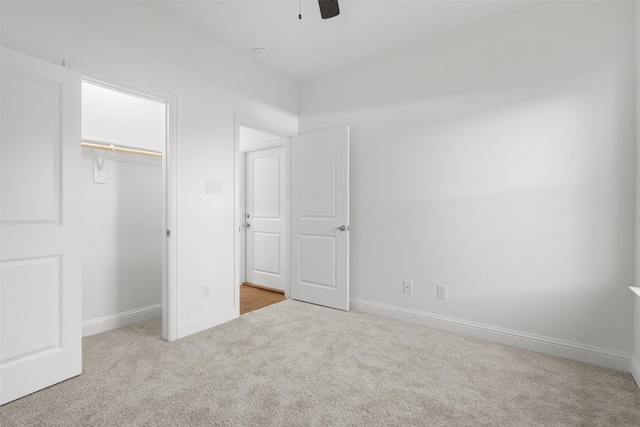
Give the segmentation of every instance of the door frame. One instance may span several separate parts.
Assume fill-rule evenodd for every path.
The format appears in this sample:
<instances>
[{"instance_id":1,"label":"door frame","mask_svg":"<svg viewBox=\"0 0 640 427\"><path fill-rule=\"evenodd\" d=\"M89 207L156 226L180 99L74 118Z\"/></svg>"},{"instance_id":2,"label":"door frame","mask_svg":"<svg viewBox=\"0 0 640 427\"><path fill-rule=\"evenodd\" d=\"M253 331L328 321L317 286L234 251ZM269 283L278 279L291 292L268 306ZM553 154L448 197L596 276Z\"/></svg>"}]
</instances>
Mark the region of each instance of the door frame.
<instances>
[{"instance_id":1,"label":"door frame","mask_svg":"<svg viewBox=\"0 0 640 427\"><path fill-rule=\"evenodd\" d=\"M239 317L240 304L239 293L240 285L246 280L246 235L243 225L245 221L246 165L246 157L245 153L279 146L283 146L285 155L285 239L285 263L284 280L285 296L289 298L290 290L289 270L290 266L290 244L289 240L290 232L290 138L297 135L296 132L236 114L234 119L235 191L235 219L234 224L236 232L234 256L234 286L235 306ZM241 126L272 134L276 138L285 138L285 141L271 141L244 148L240 147L239 131Z\"/></svg>"},{"instance_id":2,"label":"door frame","mask_svg":"<svg viewBox=\"0 0 640 427\"><path fill-rule=\"evenodd\" d=\"M166 133L162 163L162 230L166 230L166 237L162 239L162 338L167 341L174 341L178 338L177 333L178 328L177 303L177 205L176 201L177 187L177 131L177 97L166 93L139 87L101 75L71 62L64 61L64 66L80 72L84 81L123 93L166 104Z\"/></svg>"}]
</instances>

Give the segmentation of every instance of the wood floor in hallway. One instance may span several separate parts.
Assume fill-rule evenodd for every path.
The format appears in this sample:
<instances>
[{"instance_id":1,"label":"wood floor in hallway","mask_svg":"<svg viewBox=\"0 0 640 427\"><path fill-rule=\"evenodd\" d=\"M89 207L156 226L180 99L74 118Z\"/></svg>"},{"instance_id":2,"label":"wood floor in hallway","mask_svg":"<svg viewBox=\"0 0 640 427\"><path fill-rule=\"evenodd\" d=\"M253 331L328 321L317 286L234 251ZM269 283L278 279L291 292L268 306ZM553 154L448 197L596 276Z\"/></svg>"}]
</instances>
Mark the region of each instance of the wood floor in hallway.
<instances>
[{"instance_id":1,"label":"wood floor in hallway","mask_svg":"<svg viewBox=\"0 0 640 427\"><path fill-rule=\"evenodd\" d=\"M259 309L278 302L284 301L286 298L284 294L277 292L259 288L244 284L240 286L240 313L241 315L251 311Z\"/></svg>"}]
</instances>

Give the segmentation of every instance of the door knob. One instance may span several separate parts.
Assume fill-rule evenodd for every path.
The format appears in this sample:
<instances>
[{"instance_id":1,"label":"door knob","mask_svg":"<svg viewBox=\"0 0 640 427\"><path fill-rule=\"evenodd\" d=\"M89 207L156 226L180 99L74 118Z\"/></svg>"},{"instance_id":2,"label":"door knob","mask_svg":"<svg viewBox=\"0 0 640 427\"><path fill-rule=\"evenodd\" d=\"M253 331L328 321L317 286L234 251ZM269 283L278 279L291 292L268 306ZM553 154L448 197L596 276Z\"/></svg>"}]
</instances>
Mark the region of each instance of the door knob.
<instances>
[{"instance_id":1,"label":"door knob","mask_svg":"<svg viewBox=\"0 0 640 427\"><path fill-rule=\"evenodd\" d=\"M245 223L244 226L245 228L249 228L250 227L250 223Z\"/></svg>"},{"instance_id":2,"label":"door knob","mask_svg":"<svg viewBox=\"0 0 640 427\"><path fill-rule=\"evenodd\" d=\"M332 229L337 230L344 231L346 230L346 226L342 225L341 226L332 228Z\"/></svg>"}]
</instances>

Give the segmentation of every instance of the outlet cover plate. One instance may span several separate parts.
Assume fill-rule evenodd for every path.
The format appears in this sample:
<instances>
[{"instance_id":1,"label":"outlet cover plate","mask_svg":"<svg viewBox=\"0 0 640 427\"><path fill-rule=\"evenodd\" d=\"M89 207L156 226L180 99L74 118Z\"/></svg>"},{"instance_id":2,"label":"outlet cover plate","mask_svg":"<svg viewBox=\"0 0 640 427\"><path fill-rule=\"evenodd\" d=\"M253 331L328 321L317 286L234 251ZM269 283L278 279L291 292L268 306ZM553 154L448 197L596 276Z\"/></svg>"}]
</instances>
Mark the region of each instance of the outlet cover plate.
<instances>
[{"instance_id":1,"label":"outlet cover plate","mask_svg":"<svg viewBox=\"0 0 640 427\"><path fill-rule=\"evenodd\" d=\"M413 284L411 280L403 280L403 292L407 294L412 294L413 290Z\"/></svg>"}]
</instances>

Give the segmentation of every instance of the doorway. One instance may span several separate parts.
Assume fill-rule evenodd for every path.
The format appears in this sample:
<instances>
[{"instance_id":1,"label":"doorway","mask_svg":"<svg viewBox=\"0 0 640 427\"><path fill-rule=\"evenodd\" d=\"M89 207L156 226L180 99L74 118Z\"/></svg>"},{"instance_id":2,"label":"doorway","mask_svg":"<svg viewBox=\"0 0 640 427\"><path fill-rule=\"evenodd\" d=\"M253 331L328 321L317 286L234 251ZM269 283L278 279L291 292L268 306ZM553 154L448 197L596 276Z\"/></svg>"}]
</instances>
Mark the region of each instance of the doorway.
<instances>
[{"instance_id":1,"label":"doorway","mask_svg":"<svg viewBox=\"0 0 640 427\"><path fill-rule=\"evenodd\" d=\"M288 146L289 138L295 133L277 127L236 116L236 160L237 172L236 197L237 227L236 264L237 302L238 314L271 304L287 297L289 292L288 277L288 238L289 218Z\"/></svg>"},{"instance_id":2,"label":"doorway","mask_svg":"<svg viewBox=\"0 0 640 427\"><path fill-rule=\"evenodd\" d=\"M82 236L83 232L82 169L84 160L81 156L81 88L83 77L85 81L93 79L77 67L65 63L66 68L2 47L2 104L12 108L2 108L2 193L3 199L0 225L3 237L0 265L2 280L0 319L2 329L0 345L3 349L0 391L0 404L6 403L82 373ZM165 104L165 154L162 159L161 190L162 207L160 235L174 229L175 217L175 99L161 95L156 96L131 89L122 89L145 97L153 97ZM162 238L162 287L163 339L176 340L175 253L171 240ZM96 176L91 169L88 177L104 180L104 155L99 159ZM90 326L115 320L113 315L101 315ZM128 310L115 317L121 319L140 313L135 310ZM121 89L126 86L95 77L99 81ZM96 216L103 213L102 207L114 209L113 204L96 208ZM94 243L101 245L100 236L96 236ZM110 250L105 256L118 256ZM93 156L87 165L92 169ZM124 235L133 235L135 228Z\"/></svg>"},{"instance_id":3,"label":"doorway","mask_svg":"<svg viewBox=\"0 0 640 427\"><path fill-rule=\"evenodd\" d=\"M157 317L162 318L162 336L166 341L175 339L175 321L172 306L174 289L172 277L173 247L170 234L173 227L172 186L173 109L174 99L99 78L89 77L83 72L82 91L82 150L83 260L82 272L83 282L82 321L83 337Z\"/></svg>"},{"instance_id":4,"label":"doorway","mask_svg":"<svg viewBox=\"0 0 640 427\"><path fill-rule=\"evenodd\" d=\"M240 287L240 315L286 300L286 298L283 293L276 292L272 290L263 289L248 283L243 283Z\"/></svg>"},{"instance_id":5,"label":"doorway","mask_svg":"<svg viewBox=\"0 0 640 427\"><path fill-rule=\"evenodd\" d=\"M285 297L344 310L349 310L349 152L350 128L346 126L300 135L247 119L236 117L236 228L237 232L235 261L236 273L236 307L240 313L240 286L247 281L247 229L251 229L251 214L247 212L246 196L247 188L247 158L254 158L246 153L263 150L266 157L268 148L284 146L285 168L285 204L286 226L284 269L283 269ZM277 264L272 259L270 263L271 273ZM271 247L275 246L276 237L272 236Z\"/></svg>"}]
</instances>

